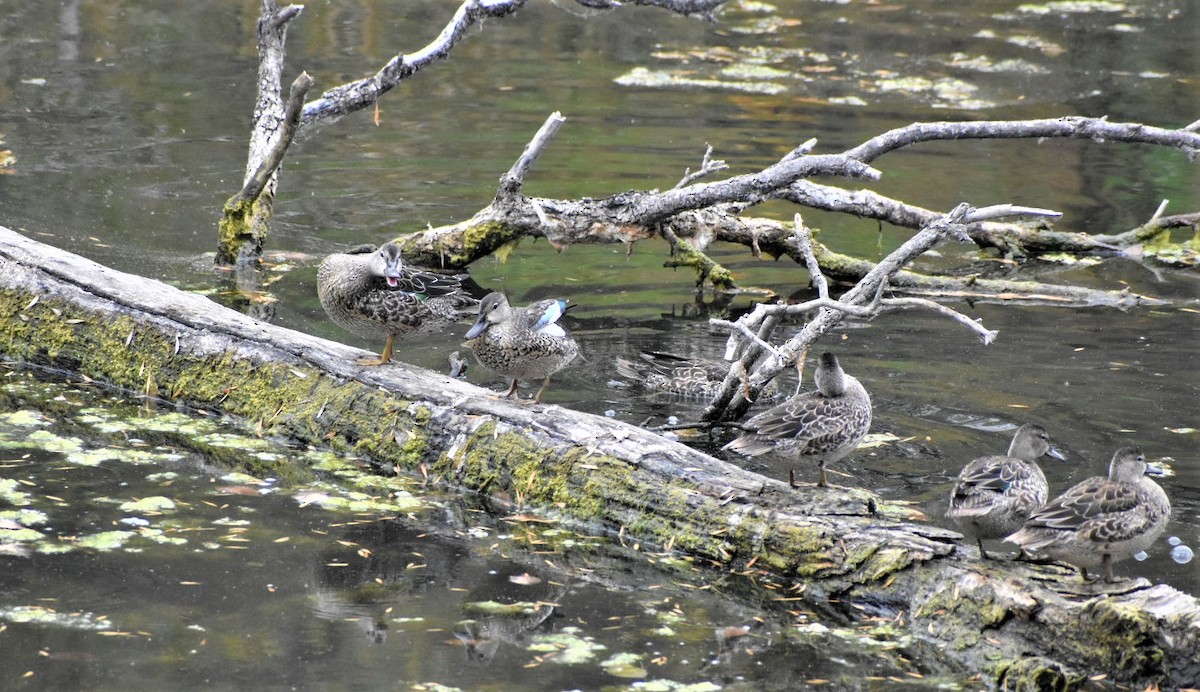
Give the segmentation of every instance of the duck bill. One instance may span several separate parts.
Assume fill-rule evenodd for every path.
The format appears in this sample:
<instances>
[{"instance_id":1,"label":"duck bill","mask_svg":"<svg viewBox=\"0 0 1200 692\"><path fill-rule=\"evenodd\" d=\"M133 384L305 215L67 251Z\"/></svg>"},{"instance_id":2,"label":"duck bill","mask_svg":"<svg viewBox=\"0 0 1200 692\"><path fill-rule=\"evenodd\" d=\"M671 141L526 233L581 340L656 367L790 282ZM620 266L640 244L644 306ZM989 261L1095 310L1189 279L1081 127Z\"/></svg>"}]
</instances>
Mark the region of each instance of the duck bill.
<instances>
[{"instance_id":1,"label":"duck bill","mask_svg":"<svg viewBox=\"0 0 1200 692\"><path fill-rule=\"evenodd\" d=\"M1050 449L1046 452L1046 456L1048 456L1054 459L1061 461L1066 461L1066 457L1061 451L1054 447L1050 447Z\"/></svg>"},{"instance_id":2,"label":"duck bill","mask_svg":"<svg viewBox=\"0 0 1200 692\"><path fill-rule=\"evenodd\" d=\"M1153 477L1169 477L1174 475L1174 471L1166 464L1160 461L1155 461L1151 462L1147 462L1146 465L1145 475Z\"/></svg>"},{"instance_id":3,"label":"duck bill","mask_svg":"<svg viewBox=\"0 0 1200 692\"><path fill-rule=\"evenodd\" d=\"M465 336L466 339L471 339L476 337L484 331L488 325L486 317L481 315L468 331Z\"/></svg>"}]
</instances>

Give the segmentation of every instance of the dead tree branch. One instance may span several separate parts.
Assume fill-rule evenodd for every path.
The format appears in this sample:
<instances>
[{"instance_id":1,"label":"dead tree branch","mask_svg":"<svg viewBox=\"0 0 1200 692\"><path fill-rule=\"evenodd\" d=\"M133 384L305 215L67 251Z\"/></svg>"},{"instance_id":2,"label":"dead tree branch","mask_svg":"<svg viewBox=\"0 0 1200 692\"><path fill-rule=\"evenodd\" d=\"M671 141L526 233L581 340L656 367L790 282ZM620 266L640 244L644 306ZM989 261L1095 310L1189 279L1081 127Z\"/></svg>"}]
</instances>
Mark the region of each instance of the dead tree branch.
<instances>
[{"instance_id":1,"label":"dead tree branch","mask_svg":"<svg viewBox=\"0 0 1200 692\"><path fill-rule=\"evenodd\" d=\"M1018 121L938 122L913 124L892 130L872 138L860 145L844 152L846 156L868 163L891 151L923 142L936 141L955 141L965 139L1022 139L1065 138L1086 139L1097 143L1116 142L1152 144L1176 148L1183 152L1193 161L1200 152L1200 135L1185 128L1173 130L1149 126L1138 123L1110 123L1104 118L1070 116L1062 118Z\"/></svg>"},{"instance_id":2,"label":"dead tree branch","mask_svg":"<svg viewBox=\"0 0 1200 692\"><path fill-rule=\"evenodd\" d=\"M1058 212L1005 205L975 209L964 202L924 229L877 264L860 279L856 285L837 300L831 300L827 292L816 299L793 305L760 305L739 320L746 329L737 329L738 334L755 333L754 344L770 340L770 332L755 331L767 318L817 311L802 329L782 346L773 350L772 357L758 360L759 352L753 347L744 348L741 363L751 374L748 384L752 400L763 386L791 364L826 332L849 315L863 319L872 319L889 307L930 307L932 301L888 303L881 296L893 276L919 256L930 249L947 236L964 238L967 224L1010 215L1058 216ZM736 419L749 407L746 399L732 401L741 381L730 370L718 392L703 412L701 419L709 422ZM796 216L795 241L820 292L825 280L801 219ZM962 314L938 305L934 310L971 328L987 345L996 335ZM709 321L720 326L721 321Z\"/></svg>"},{"instance_id":3,"label":"dead tree branch","mask_svg":"<svg viewBox=\"0 0 1200 692\"><path fill-rule=\"evenodd\" d=\"M280 137L279 127L288 118L279 92L285 63L287 25L303 11L301 4L279 8L277 0L263 0L258 30L259 72L255 114L243 192L260 190L246 201L233 207L227 205L219 225L217 265L226 266L239 262L257 265L269 230L272 200L280 162L295 137ZM464 0L436 38L414 53L398 53L371 76L331 88L304 105L292 134L303 134L309 129L376 104L381 97L405 79L448 56L455 46L465 38L469 29L487 19L508 17L523 8L527 0ZM632 4L656 6L677 14L709 17L725 0L632 0ZM583 6L617 8L621 2L602 0L598 3L579 0Z\"/></svg>"},{"instance_id":4,"label":"dead tree branch","mask_svg":"<svg viewBox=\"0 0 1200 692\"><path fill-rule=\"evenodd\" d=\"M509 170L501 178L497 198L506 198L519 195L526 176L536 161L564 123L566 119L556 110L546 120L530 142L526 146L522 154Z\"/></svg>"}]
</instances>

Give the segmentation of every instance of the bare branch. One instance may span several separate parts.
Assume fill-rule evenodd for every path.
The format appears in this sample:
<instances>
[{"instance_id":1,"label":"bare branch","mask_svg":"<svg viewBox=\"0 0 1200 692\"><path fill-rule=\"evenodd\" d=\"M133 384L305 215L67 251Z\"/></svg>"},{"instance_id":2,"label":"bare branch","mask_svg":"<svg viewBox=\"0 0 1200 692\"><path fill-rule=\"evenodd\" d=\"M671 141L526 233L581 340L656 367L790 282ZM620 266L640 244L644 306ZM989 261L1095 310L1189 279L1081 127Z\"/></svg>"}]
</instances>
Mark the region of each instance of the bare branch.
<instances>
[{"instance_id":1,"label":"bare branch","mask_svg":"<svg viewBox=\"0 0 1200 692\"><path fill-rule=\"evenodd\" d=\"M916 123L881 134L844 153L848 156L864 162L870 162L888 152L920 142L948 140L979 139L1077 138L1101 143L1108 141L1155 144L1177 148L1193 159L1200 154L1200 135L1188 128L1171 130L1134 123L1110 123L1106 119L1071 116L1062 118L1021 121L993 121Z\"/></svg>"},{"instance_id":2,"label":"bare branch","mask_svg":"<svg viewBox=\"0 0 1200 692\"><path fill-rule=\"evenodd\" d=\"M290 88L282 125L265 158L262 159L252 174L248 176L241 191L227 203L236 205L244 201L252 201L259 196L281 163L284 156L293 140L298 127L304 97L315 82L306 72L302 72L293 82Z\"/></svg>"},{"instance_id":3,"label":"bare branch","mask_svg":"<svg viewBox=\"0 0 1200 692\"><path fill-rule=\"evenodd\" d=\"M909 297L901 298L885 298L880 302L884 311L916 307L928 309L950 318L969 328L979 336L984 345L990 345L998 334L998 331L985 329L978 321L972 319L961 313L934 301L922 298Z\"/></svg>"},{"instance_id":4,"label":"bare branch","mask_svg":"<svg viewBox=\"0 0 1200 692\"><path fill-rule=\"evenodd\" d=\"M793 222L796 246L798 246L810 275L811 282L821 298L829 299L828 283L822 271L813 251L811 235L808 229L804 226L801 214L795 213Z\"/></svg>"},{"instance_id":5,"label":"bare branch","mask_svg":"<svg viewBox=\"0 0 1200 692\"><path fill-rule=\"evenodd\" d=\"M714 12L729 0L619 0L601 0L616 5L626 4L644 6L652 6L661 8L671 12L687 16L696 15L709 19L715 19Z\"/></svg>"},{"instance_id":6,"label":"bare branch","mask_svg":"<svg viewBox=\"0 0 1200 692\"><path fill-rule=\"evenodd\" d=\"M486 18L501 18L512 14L522 8L526 0L465 0L438 36L426 46L411 54L398 54L371 77L334 87L304 107L303 126L307 126L356 111L372 104L401 81L431 64L446 57L471 27Z\"/></svg>"},{"instance_id":7,"label":"bare branch","mask_svg":"<svg viewBox=\"0 0 1200 692\"><path fill-rule=\"evenodd\" d=\"M706 144L706 151L702 159L701 167L695 173L691 172L690 168L686 170L683 178L675 185L674 189L679 189L691 184L703 177L716 172L727 170L728 166L724 160L712 160L713 147L709 144Z\"/></svg>"},{"instance_id":8,"label":"bare branch","mask_svg":"<svg viewBox=\"0 0 1200 692\"><path fill-rule=\"evenodd\" d=\"M714 326L727 328L734 332L739 333L744 336L746 340L754 344L774 357L780 357L780 354L776 348L768 342L761 338L751 330L747 323L740 320L733 322L721 319L714 318L709 320L709 324Z\"/></svg>"},{"instance_id":9,"label":"bare branch","mask_svg":"<svg viewBox=\"0 0 1200 692\"><path fill-rule=\"evenodd\" d=\"M999 205L977 209L962 203L925 228L887 256L873 268L851 289L835 302L825 297L794 305L759 305L751 314L741 318L747 328L768 316L818 310L817 314L800 331L755 368L749 380L750 394L757 395L762 386L805 351L822 335L848 315L869 319L880 312L885 301L880 297L890 278L917 257L930 249L947 235L960 233L965 224L973 221L1018 213L1021 208L1010 205ZM745 400L734 402L732 397L738 380L731 373L725 377L720 390L702 413L701 420L714 421L739 417L748 406ZM938 312L957 319L970 320L947 308ZM1035 215L1056 214L1047 210L1033 209ZM808 240L798 232L794 237L799 244ZM981 327L976 323L970 323L972 330L979 334ZM755 341L770 339L760 331ZM897 307L914 306L918 303L896 303ZM985 342L994 337L993 333Z\"/></svg>"},{"instance_id":10,"label":"bare branch","mask_svg":"<svg viewBox=\"0 0 1200 692\"><path fill-rule=\"evenodd\" d=\"M1147 224L1156 224L1165 212L1166 209L1169 203L1169 200L1163 199L1160 204L1147 222Z\"/></svg>"},{"instance_id":11,"label":"bare branch","mask_svg":"<svg viewBox=\"0 0 1200 692\"><path fill-rule=\"evenodd\" d=\"M509 170L500 179L500 184L497 197L506 197L518 195L523 185L524 179L535 162L566 120L560 112L556 111L549 116L530 142L525 147L522 154Z\"/></svg>"},{"instance_id":12,"label":"bare branch","mask_svg":"<svg viewBox=\"0 0 1200 692\"><path fill-rule=\"evenodd\" d=\"M747 201L764 199L783 187L803 178L821 175L877 180L882 176L878 170L842 155L819 155L785 159L757 173L737 176L715 183L696 184L659 193L647 193L639 197L632 206L631 213L641 223L655 223L684 211L704 208L723 203L743 203Z\"/></svg>"},{"instance_id":13,"label":"bare branch","mask_svg":"<svg viewBox=\"0 0 1200 692\"><path fill-rule=\"evenodd\" d=\"M380 97L404 80L428 66L447 57L455 46L464 38L470 28L486 19L507 17L522 9L527 0L464 0L438 36L427 45L410 54L399 53L372 76L332 88L304 107L302 126L306 127L339 117L374 104ZM625 4L656 6L677 14L712 17L712 11L728 0L625 0ZM622 3L611 0L586 0L579 3L588 7L611 9L619 7Z\"/></svg>"}]
</instances>

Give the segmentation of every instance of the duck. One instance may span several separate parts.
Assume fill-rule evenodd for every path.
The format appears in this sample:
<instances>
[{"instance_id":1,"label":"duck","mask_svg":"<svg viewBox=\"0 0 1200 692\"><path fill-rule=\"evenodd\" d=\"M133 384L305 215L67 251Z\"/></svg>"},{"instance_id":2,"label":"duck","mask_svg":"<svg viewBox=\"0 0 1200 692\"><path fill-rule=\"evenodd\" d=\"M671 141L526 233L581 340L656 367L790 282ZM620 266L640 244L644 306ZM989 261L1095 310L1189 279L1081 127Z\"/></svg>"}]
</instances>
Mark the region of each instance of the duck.
<instances>
[{"instance_id":1,"label":"duck","mask_svg":"<svg viewBox=\"0 0 1200 692\"><path fill-rule=\"evenodd\" d=\"M479 302L463 289L461 277L416 270L404 265L399 244L389 241L381 246L361 245L343 253L335 253L325 258L318 269L317 285L320 302L328 316L342 328L365 338L387 338L379 356L358 358L359 365L376 366L391 362L396 341L445 330L450 324L473 316Z\"/></svg>"},{"instance_id":2,"label":"duck","mask_svg":"<svg viewBox=\"0 0 1200 692\"><path fill-rule=\"evenodd\" d=\"M1025 522L1022 528L1004 539L1025 549L1078 567L1084 582L1089 581L1088 568L1103 567L1105 582L1114 583L1113 564L1147 549L1165 531L1170 519L1171 505L1166 492L1146 475L1151 471L1142 452L1136 446L1118 449L1111 461L1108 475L1089 478L1075 485L1034 512Z\"/></svg>"},{"instance_id":3,"label":"duck","mask_svg":"<svg viewBox=\"0 0 1200 692\"><path fill-rule=\"evenodd\" d=\"M512 397L517 391L519 381L541 379L543 383L531 401L538 404L548 386L552 375L560 371L578 356L580 351L578 343L558 322L569 306L568 301L561 299L549 299L538 301L523 307L513 307L504 293L494 292L484 297L479 304L477 320L465 335L464 346L471 349L479 363L489 370L512 381L504 397Z\"/></svg>"},{"instance_id":4,"label":"duck","mask_svg":"<svg viewBox=\"0 0 1200 692\"><path fill-rule=\"evenodd\" d=\"M748 456L758 456L773 451L781 455L795 458L810 457L817 461L819 470L818 487L828 487L826 465L846 457L858 447L870 428L872 416L871 397L858 379L845 373L835 355L825 351L820 355L814 375L816 390L801 393L776 406L754 416L745 422L744 427L749 431L725 445L722 449ZM793 468L789 472L789 482L792 487L798 487Z\"/></svg>"},{"instance_id":5,"label":"duck","mask_svg":"<svg viewBox=\"0 0 1200 692\"><path fill-rule=\"evenodd\" d=\"M723 360L689 357L658 351L640 351L638 355L639 360L617 357L615 361L616 371L623 377L637 382L646 390L655 394L663 394L684 399L711 399L719 390L732 364ZM779 395L773 380L765 385L759 395L759 399L772 399Z\"/></svg>"},{"instance_id":6,"label":"duck","mask_svg":"<svg viewBox=\"0 0 1200 692\"><path fill-rule=\"evenodd\" d=\"M1033 512L1045 504L1049 494L1049 485L1036 460L1043 456L1065 461L1065 456L1051 445L1048 433L1041 425L1028 423L1019 427L1014 434L1006 455L991 455L974 459L961 470L951 492L947 516L954 520L963 534L977 542L982 558L989 559L982 540L1004 538L1020 528Z\"/></svg>"}]
</instances>

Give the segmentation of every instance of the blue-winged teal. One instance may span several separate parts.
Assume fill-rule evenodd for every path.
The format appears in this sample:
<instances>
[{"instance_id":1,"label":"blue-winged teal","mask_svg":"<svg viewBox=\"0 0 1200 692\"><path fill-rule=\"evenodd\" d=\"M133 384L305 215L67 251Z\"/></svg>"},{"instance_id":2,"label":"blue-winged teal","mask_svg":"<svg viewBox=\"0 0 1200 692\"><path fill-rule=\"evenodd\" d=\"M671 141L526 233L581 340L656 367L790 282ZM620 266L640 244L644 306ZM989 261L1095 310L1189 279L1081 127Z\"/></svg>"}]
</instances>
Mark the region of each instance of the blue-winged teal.
<instances>
[{"instance_id":1,"label":"blue-winged teal","mask_svg":"<svg viewBox=\"0 0 1200 692\"><path fill-rule=\"evenodd\" d=\"M1052 447L1045 429L1035 424L1025 424L1018 428L1013 437L1006 456L992 455L975 459L962 469L952 490L947 515L953 519L967 538L976 540L983 558L989 558L984 548L982 540L1003 538L1020 528L1033 512L1045 504L1048 496L1048 483L1036 460L1044 455L1064 461L1063 455Z\"/></svg>"},{"instance_id":2,"label":"blue-winged teal","mask_svg":"<svg viewBox=\"0 0 1200 692\"><path fill-rule=\"evenodd\" d=\"M1033 513L1021 529L1005 539L1025 549L1080 567L1083 578L1088 581L1087 568L1103 566L1105 581L1114 582L1112 564L1148 548L1165 529L1170 519L1170 501L1162 488L1146 476L1148 468L1143 454L1136 448L1123 448L1116 452L1111 462L1108 477L1092 477L1077 484Z\"/></svg>"},{"instance_id":3,"label":"blue-winged teal","mask_svg":"<svg viewBox=\"0 0 1200 692\"><path fill-rule=\"evenodd\" d=\"M502 293L494 292L484 297L479 306L479 317L467 333L465 345L471 349L481 365L500 375L511 379L511 386L504 396L512 396L516 392L519 380L542 379L542 385L532 400L537 403L550 382L550 377L571 362L579 353L579 345L557 322L567 308L567 301L554 299L542 300L523 307L512 307Z\"/></svg>"},{"instance_id":4,"label":"blue-winged teal","mask_svg":"<svg viewBox=\"0 0 1200 692\"><path fill-rule=\"evenodd\" d=\"M371 245L359 246L348 252L329 255L318 269L318 293L322 306L331 319L342 328L366 338L387 337L380 357L359 359L361 365L381 365L391 361L395 340L444 330L449 324L471 316L479 302L465 292L458 277L413 270L403 265L399 246L392 241L377 249Z\"/></svg>"},{"instance_id":5,"label":"blue-winged teal","mask_svg":"<svg viewBox=\"0 0 1200 692\"><path fill-rule=\"evenodd\" d=\"M872 408L869 395L858 380L844 372L833 354L826 352L821 354L814 376L817 390L802 393L746 421L745 427L752 431L735 439L723 448L750 456L757 456L773 450L782 455L798 458L809 457L817 460L819 468L818 487L827 487L826 464L843 458L851 453L867 434L871 422ZM788 473L791 485L797 486L793 470Z\"/></svg>"},{"instance_id":6,"label":"blue-winged teal","mask_svg":"<svg viewBox=\"0 0 1200 692\"><path fill-rule=\"evenodd\" d=\"M654 351L641 351L638 361L619 357L615 360L617 372L623 377L636 381L649 392L665 394L683 399L711 399L718 391L733 363L723 360L685 357L669 353ZM763 388L759 396L760 400L774 398L779 392L773 380Z\"/></svg>"}]
</instances>

